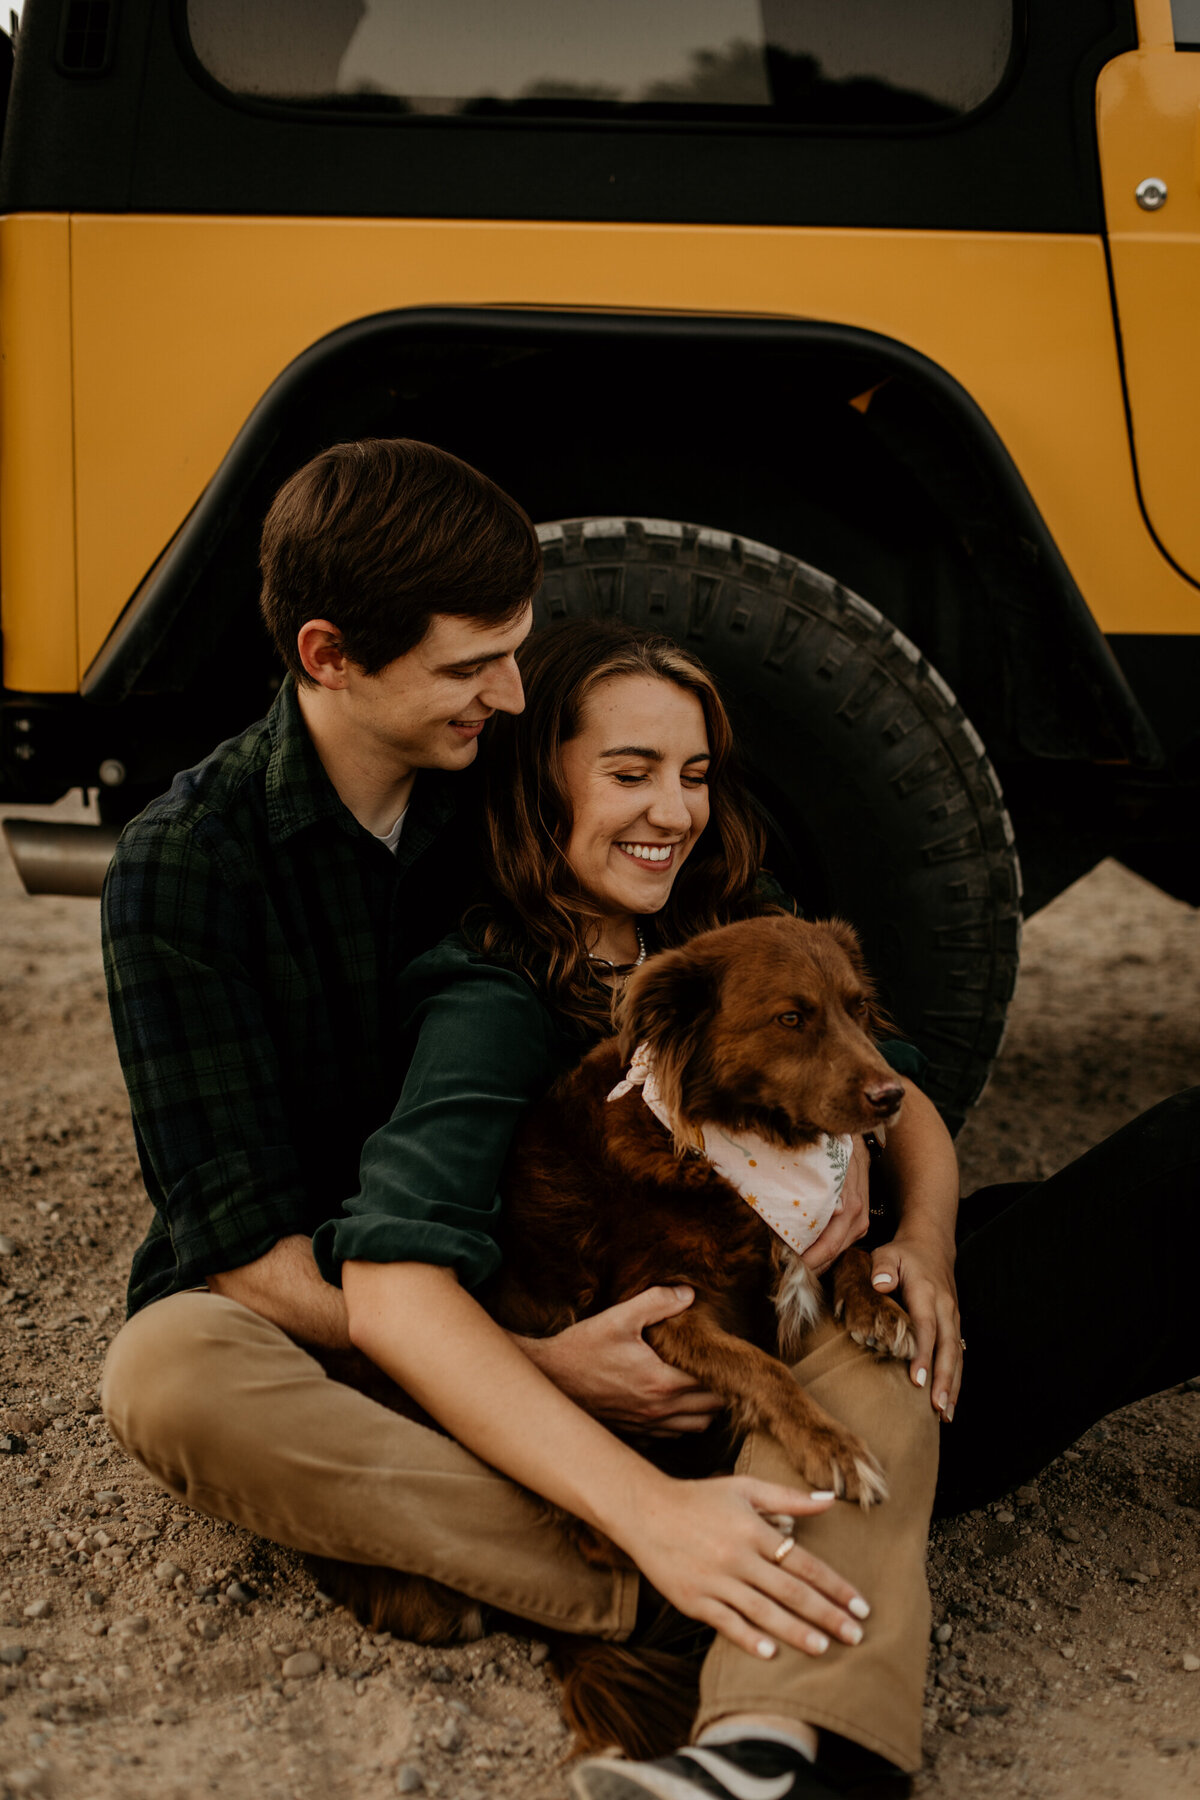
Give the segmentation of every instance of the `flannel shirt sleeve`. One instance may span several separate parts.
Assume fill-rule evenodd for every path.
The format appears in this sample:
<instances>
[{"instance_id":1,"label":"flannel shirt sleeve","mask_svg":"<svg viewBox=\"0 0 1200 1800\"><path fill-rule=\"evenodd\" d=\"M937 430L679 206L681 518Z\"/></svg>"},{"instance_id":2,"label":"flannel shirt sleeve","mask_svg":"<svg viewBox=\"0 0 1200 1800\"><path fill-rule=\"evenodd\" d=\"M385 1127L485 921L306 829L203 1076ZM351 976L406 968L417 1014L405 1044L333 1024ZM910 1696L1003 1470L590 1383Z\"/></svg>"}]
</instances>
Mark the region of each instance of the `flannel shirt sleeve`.
<instances>
[{"instance_id":1,"label":"flannel shirt sleeve","mask_svg":"<svg viewBox=\"0 0 1200 1800\"><path fill-rule=\"evenodd\" d=\"M266 1253L279 1238L303 1230L309 1209L284 1105L278 1056L248 964L246 894L233 869L224 870L200 826L141 819L128 828L120 842L102 894L102 933L111 1014L146 1182L175 1252L178 1287L201 1284L208 1274L243 1265Z\"/></svg>"},{"instance_id":2,"label":"flannel shirt sleeve","mask_svg":"<svg viewBox=\"0 0 1200 1800\"><path fill-rule=\"evenodd\" d=\"M562 1066L550 1045L548 1014L535 994L518 974L470 958L457 977L420 998L408 1022L416 1044L399 1100L391 1118L368 1139L360 1160L360 1193L345 1204L342 1217L322 1225L312 1239L317 1263L327 1281L339 1282L344 1261L416 1261L454 1268L465 1287L475 1289L499 1268L500 1177L516 1127L528 1104L543 1093ZM409 973L420 983L420 962Z\"/></svg>"}]
</instances>

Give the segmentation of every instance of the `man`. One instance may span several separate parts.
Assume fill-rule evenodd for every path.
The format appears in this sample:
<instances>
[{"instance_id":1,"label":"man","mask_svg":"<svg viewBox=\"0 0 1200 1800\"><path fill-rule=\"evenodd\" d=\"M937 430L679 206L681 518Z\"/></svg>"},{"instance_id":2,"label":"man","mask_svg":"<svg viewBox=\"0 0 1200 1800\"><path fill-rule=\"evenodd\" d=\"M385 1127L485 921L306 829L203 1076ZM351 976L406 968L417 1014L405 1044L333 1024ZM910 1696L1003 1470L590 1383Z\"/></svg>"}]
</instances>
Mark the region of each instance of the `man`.
<instances>
[{"instance_id":1,"label":"man","mask_svg":"<svg viewBox=\"0 0 1200 1800\"><path fill-rule=\"evenodd\" d=\"M471 769L489 716L523 707L514 654L529 629L541 554L528 516L485 477L444 452L403 439L331 448L285 484L264 522L262 612L288 673L269 716L186 772L124 832L104 893L103 929L112 1016L154 1221L133 1262L128 1323L113 1345L105 1372L104 1408L116 1438L179 1498L306 1552L423 1573L532 1620L614 1636L633 1622L633 1577L577 1566L529 1499L458 1447L332 1380L302 1346L349 1349L345 1299L317 1273L309 1237L357 1189L359 1150L399 1095L404 1061L389 1024L402 968L455 924L472 889L478 831ZM689 1299L659 1288L545 1345L523 1346L559 1387L596 1412L638 1413L655 1426L696 1425L716 1404L653 1356L640 1332Z\"/></svg>"}]
</instances>

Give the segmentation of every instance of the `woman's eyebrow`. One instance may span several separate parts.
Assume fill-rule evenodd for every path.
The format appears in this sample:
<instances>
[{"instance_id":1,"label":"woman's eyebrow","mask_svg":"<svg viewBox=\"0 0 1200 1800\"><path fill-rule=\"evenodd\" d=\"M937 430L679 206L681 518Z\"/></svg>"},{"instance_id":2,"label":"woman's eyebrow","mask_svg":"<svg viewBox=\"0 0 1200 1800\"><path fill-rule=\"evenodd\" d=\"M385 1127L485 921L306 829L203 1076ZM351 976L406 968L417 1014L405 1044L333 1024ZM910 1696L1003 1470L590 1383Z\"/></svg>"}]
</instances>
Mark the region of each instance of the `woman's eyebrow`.
<instances>
[{"instance_id":1,"label":"woman's eyebrow","mask_svg":"<svg viewBox=\"0 0 1200 1800\"><path fill-rule=\"evenodd\" d=\"M663 753L657 749L641 746L626 746L600 752L600 760L623 756L633 756L657 762L663 762ZM711 752L707 750L694 754L685 760L685 766L694 762L711 760Z\"/></svg>"}]
</instances>

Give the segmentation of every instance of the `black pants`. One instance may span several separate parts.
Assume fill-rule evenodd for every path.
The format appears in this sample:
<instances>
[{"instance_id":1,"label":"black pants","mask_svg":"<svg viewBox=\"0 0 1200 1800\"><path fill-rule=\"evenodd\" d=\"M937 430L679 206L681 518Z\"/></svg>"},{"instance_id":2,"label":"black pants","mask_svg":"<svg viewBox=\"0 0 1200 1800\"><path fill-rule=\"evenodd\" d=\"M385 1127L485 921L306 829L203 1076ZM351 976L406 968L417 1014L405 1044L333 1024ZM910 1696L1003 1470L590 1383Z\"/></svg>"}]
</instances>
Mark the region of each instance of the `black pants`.
<instances>
[{"instance_id":1,"label":"black pants","mask_svg":"<svg viewBox=\"0 0 1200 1800\"><path fill-rule=\"evenodd\" d=\"M1105 1414L1200 1374L1200 1350L1195 1329L1200 1271L1200 1089L1194 1087L1155 1106L1045 1182L991 1186L962 1201L957 1280L966 1351L963 1385L954 1423L943 1429L936 1510L942 1516L981 1505L1029 1479Z\"/></svg>"}]
</instances>

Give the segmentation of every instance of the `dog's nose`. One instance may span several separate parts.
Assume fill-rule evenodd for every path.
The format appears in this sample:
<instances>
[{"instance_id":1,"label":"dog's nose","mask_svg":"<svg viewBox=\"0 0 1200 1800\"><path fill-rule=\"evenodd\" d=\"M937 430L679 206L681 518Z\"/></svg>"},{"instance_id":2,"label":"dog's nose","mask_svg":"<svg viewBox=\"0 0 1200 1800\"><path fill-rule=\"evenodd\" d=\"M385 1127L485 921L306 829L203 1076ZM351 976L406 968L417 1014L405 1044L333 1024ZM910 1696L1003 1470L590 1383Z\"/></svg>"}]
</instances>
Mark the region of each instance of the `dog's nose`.
<instances>
[{"instance_id":1,"label":"dog's nose","mask_svg":"<svg viewBox=\"0 0 1200 1800\"><path fill-rule=\"evenodd\" d=\"M904 1088L899 1084L893 1082L875 1084L864 1088L864 1097L872 1109L882 1116L890 1114L898 1108L904 1097Z\"/></svg>"}]
</instances>

